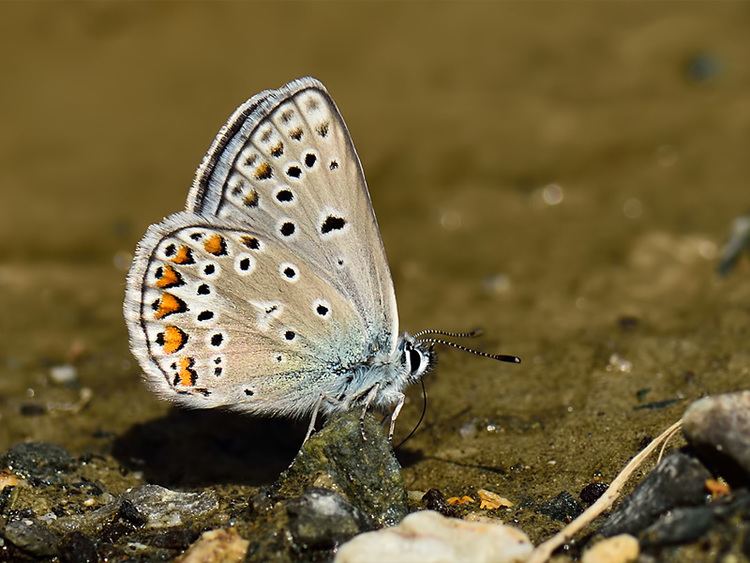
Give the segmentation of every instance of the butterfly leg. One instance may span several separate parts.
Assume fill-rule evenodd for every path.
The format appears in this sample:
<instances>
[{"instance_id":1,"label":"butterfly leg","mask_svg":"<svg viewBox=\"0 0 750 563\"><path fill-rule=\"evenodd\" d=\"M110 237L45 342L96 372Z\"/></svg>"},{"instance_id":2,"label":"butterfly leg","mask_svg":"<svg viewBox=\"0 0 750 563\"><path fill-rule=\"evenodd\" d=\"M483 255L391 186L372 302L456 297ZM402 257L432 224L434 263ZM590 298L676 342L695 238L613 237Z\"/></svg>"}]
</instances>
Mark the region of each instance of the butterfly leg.
<instances>
[{"instance_id":1,"label":"butterfly leg","mask_svg":"<svg viewBox=\"0 0 750 563\"><path fill-rule=\"evenodd\" d=\"M309 425L304 439L302 445L303 446L307 441L312 434L314 430L317 419L317 416L322 402L324 398L324 394L321 393L314 405Z\"/></svg>"},{"instance_id":2,"label":"butterfly leg","mask_svg":"<svg viewBox=\"0 0 750 563\"><path fill-rule=\"evenodd\" d=\"M395 426L396 419L397 419L404 404L405 400L405 396L403 393L399 393L398 401L394 409L391 414L390 427L388 435L388 441L392 442Z\"/></svg>"},{"instance_id":3,"label":"butterfly leg","mask_svg":"<svg viewBox=\"0 0 750 563\"><path fill-rule=\"evenodd\" d=\"M360 430L363 441L367 441L364 424L365 418L370 405L376 396L381 384L377 383L371 387L367 394L364 402L364 406L360 418Z\"/></svg>"}]
</instances>

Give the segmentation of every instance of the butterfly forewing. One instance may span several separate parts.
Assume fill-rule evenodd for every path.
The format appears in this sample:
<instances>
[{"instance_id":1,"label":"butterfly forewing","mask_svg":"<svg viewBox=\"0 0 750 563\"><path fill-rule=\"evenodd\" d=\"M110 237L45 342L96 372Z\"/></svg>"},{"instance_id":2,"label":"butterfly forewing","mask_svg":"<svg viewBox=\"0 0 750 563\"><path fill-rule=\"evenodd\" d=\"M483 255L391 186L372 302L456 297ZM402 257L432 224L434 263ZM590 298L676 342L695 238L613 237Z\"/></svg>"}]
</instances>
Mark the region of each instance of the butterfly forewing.
<instances>
[{"instance_id":1,"label":"butterfly forewing","mask_svg":"<svg viewBox=\"0 0 750 563\"><path fill-rule=\"evenodd\" d=\"M141 243L129 275L125 309L132 346L153 386L164 395L194 407L227 405L237 409L268 414L300 414L311 407L321 392L325 392L324 377L361 361L366 353L367 330L352 302L300 256L270 236L248 227L184 212L172 216L151 227Z\"/></svg>"},{"instance_id":2,"label":"butterfly forewing","mask_svg":"<svg viewBox=\"0 0 750 563\"><path fill-rule=\"evenodd\" d=\"M254 231L277 244L306 265L349 301L364 327L369 354L379 351L392 352L398 327L395 297L382 243L359 160L345 124L332 100L319 82L309 78L293 82L278 90L266 92L250 100L238 109L216 139L198 172L187 206L189 211L249 225Z\"/></svg>"}]
</instances>

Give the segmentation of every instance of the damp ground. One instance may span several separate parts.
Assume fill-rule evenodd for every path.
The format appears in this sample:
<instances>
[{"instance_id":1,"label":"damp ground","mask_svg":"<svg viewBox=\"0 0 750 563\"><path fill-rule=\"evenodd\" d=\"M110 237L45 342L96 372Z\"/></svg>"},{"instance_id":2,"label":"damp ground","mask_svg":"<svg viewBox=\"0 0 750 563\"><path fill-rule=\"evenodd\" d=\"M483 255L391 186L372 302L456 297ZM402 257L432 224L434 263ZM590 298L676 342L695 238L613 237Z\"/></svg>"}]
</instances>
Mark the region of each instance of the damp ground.
<instances>
[{"instance_id":1,"label":"damp ground","mask_svg":"<svg viewBox=\"0 0 750 563\"><path fill-rule=\"evenodd\" d=\"M723 279L715 273L732 221L750 209L748 34L750 11L742 4L645 5L439 5L158 5L15 5L2 7L0 179L0 304L0 452L26 439L60 444L74 454L101 454L124 470L102 478L183 488L211 488L240 500L272 481L290 462L304 435L304 423L253 419L228 413L176 411L147 393L128 347L120 308L130 256L145 227L182 206L195 167L218 128L240 100L301 75L313 74L327 85L345 116L362 158L395 281L403 330L483 328L479 347L522 356L521 366L499 364L451 351L441 351L438 370L426 377L429 406L424 423L398 453L407 489L476 497L478 488L495 491L516 504L500 516L517 522L536 542L560 528L560 522L533 509L567 490L575 499L584 485L609 481L643 444L678 419L692 399L749 386L750 262L745 258ZM414 388L399 420L397 439L411 431L421 412L421 390Z\"/></svg>"}]
</instances>

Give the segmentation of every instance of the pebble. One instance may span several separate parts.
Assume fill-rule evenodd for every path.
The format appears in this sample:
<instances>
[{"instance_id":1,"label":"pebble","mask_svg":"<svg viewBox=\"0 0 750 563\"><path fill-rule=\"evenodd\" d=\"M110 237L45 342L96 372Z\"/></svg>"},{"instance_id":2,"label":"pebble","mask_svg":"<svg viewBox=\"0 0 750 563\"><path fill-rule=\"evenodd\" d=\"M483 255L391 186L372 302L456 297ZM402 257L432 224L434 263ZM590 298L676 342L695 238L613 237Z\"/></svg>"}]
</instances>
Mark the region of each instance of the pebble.
<instances>
[{"instance_id":1,"label":"pebble","mask_svg":"<svg viewBox=\"0 0 750 563\"><path fill-rule=\"evenodd\" d=\"M62 563L97 563L99 559L96 547L93 541L80 532L72 532L64 537L59 546L58 551L58 555Z\"/></svg>"},{"instance_id":2,"label":"pebble","mask_svg":"<svg viewBox=\"0 0 750 563\"><path fill-rule=\"evenodd\" d=\"M715 454L722 458L728 457L735 464L740 467L746 475L750 477L750 390L740 392L706 397L695 402L688 408L683 417L683 432L688 442L697 449Z\"/></svg>"},{"instance_id":3,"label":"pebble","mask_svg":"<svg viewBox=\"0 0 750 563\"><path fill-rule=\"evenodd\" d=\"M357 509L353 506L341 495L332 491L319 488L309 488L300 498L291 500L287 504L287 513L289 517L289 530L297 544L307 549L329 549L353 537L364 529L363 518Z\"/></svg>"},{"instance_id":4,"label":"pebble","mask_svg":"<svg viewBox=\"0 0 750 563\"><path fill-rule=\"evenodd\" d=\"M189 521L204 517L218 510L219 503L214 491L207 491L199 493L186 493L173 491L157 485L147 484L125 493L124 498L130 502L137 512L145 521L145 528L161 528L179 526Z\"/></svg>"},{"instance_id":5,"label":"pebble","mask_svg":"<svg viewBox=\"0 0 750 563\"><path fill-rule=\"evenodd\" d=\"M21 476L33 485L46 485L62 482L62 474L71 470L74 465L74 460L64 448L53 444L41 442L28 442L15 445L0 458L0 467L6 467L15 474Z\"/></svg>"},{"instance_id":6,"label":"pebble","mask_svg":"<svg viewBox=\"0 0 750 563\"><path fill-rule=\"evenodd\" d=\"M555 497L543 503L537 508L537 512L544 514L556 520L564 522L569 522L579 515L583 512L583 508L579 502L568 491L563 491Z\"/></svg>"},{"instance_id":7,"label":"pebble","mask_svg":"<svg viewBox=\"0 0 750 563\"><path fill-rule=\"evenodd\" d=\"M7 487L14 487L19 486L24 481L14 474L10 472L6 471L0 471L0 491Z\"/></svg>"},{"instance_id":8,"label":"pebble","mask_svg":"<svg viewBox=\"0 0 750 563\"><path fill-rule=\"evenodd\" d=\"M307 440L289 468L269 487L253 495L247 506L254 516L254 526L247 557L247 561L332 561L336 548L362 531L396 525L408 514L409 509L400 467L381 424L369 413L364 420L364 440L360 423L361 409L332 415L321 430Z\"/></svg>"},{"instance_id":9,"label":"pebble","mask_svg":"<svg viewBox=\"0 0 750 563\"><path fill-rule=\"evenodd\" d=\"M456 516L457 512L453 507L449 505L444 495L439 489L431 488L424 495L421 499L423 506L428 510L436 511L444 516L451 517Z\"/></svg>"},{"instance_id":10,"label":"pebble","mask_svg":"<svg viewBox=\"0 0 750 563\"><path fill-rule=\"evenodd\" d=\"M644 546L658 546L688 543L698 539L711 529L714 523L714 516L712 508L708 506L699 506L697 507L677 508L666 513L644 531L641 535L641 539Z\"/></svg>"},{"instance_id":11,"label":"pebble","mask_svg":"<svg viewBox=\"0 0 750 563\"><path fill-rule=\"evenodd\" d=\"M25 519L15 520L7 523L1 531L4 538L17 547L33 555L43 557L49 557L56 553L59 538L44 524L36 520L23 518Z\"/></svg>"},{"instance_id":12,"label":"pebble","mask_svg":"<svg viewBox=\"0 0 750 563\"><path fill-rule=\"evenodd\" d=\"M77 379L77 371L75 367L69 364L64 364L51 367L49 372L51 381L57 384L69 384L75 382Z\"/></svg>"},{"instance_id":13,"label":"pebble","mask_svg":"<svg viewBox=\"0 0 750 563\"><path fill-rule=\"evenodd\" d=\"M722 64L721 60L711 53L705 52L699 52L691 57L687 62L685 66L685 75L691 80L697 82L706 82L717 77L722 72Z\"/></svg>"},{"instance_id":14,"label":"pebble","mask_svg":"<svg viewBox=\"0 0 750 563\"><path fill-rule=\"evenodd\" d=\"M354 410L331 417L321 431L313 435L305 444L289 468L281 476L273 488L287 498L302 497L312 485L327 483L325 488L341 494L348 502L358 510L367 529L371 529L394 525L401 521L408 512L407 494L403 484L400 467L381 425L371 416L366 416L364 428L366 440L363 439L360 427L360 414Z\"/></svg>"},{"instance_id":15,"label":"pebble","mask_svg":"<svg viewBox=\"0 0 750 563\"><path fill-rule=\"evenodd\" d=\"M734 221L730 240L722 251L722 253L717 270L720 275L725 276L734 268L740 257L744 252L750 249L750 216L741 216Z\"/></svg>"},{"instance_id":16,"label":"pebble","mask_svg":"<svg viewBox=\"0 0 750 563\"><path fill-rule=\"evenodd\" d=\"M579 498L588 506L593 504L606 492L610 484L596 481L590 483L583 487L579 494Z\"/></svg>"},{"instance_id":17,"label":"pebble","mask_svg":"<svg viewBox=\"0 0 750 563\"><path fill-rule=\"evenodd\" d=\"M193 543L183 556L176 560L180 563L237 563L244 561L249 542L241 537L234 528L211 530L203 533L197 541Z\"/></svg>"},{"instance_id":18,"label":"pebble","mask_svg":"<svg viewBox=\"0 0 750 563\"><path fill-rule=\"evenodd\" d=\"M519 563L527 559L533 548L527 536L518 529L508 526L483 522L471 522L445 517L434 511L420 511L407 516L398 526L360 535L341 546L334 559L334 563L371 563L375 561L397 561L401 563Z\"/></svg>"},{"instance_id":19,"label":"pebble","mask_svg":"<svg viewBox=\"0 0 750 563\"><path fill-rule=\"evenodd\" d=\"M637 534L655 522L660 515L667 511L680 506L693 506L702 504L706 496L705 481L711 476L708 471L698 460L678 452L663 459L656 467L614 511L605 522L599 531L603 536L612 536L624 533Z\"/></svg>"},{"instance_id":20,"label":"pebble","mask_svg":"<svg viewBox=\"0 0 750 563\"><path fill-rule=\"evenodd\" d=\"M514 506L514 503L506 498L486 489L479 489L477 493L480 499L480 509L484 509L493 510L501 507L508 508Z\"/></svg>"},{"instance_id":21,"label":"pebble","mask_svg":"<svg viewBox=\"0 0 750 563\"><path fill-rule=\"evenodd\" d=\"M634 537L627 534L623 534L602 540L584 552L581 563L625 563L636 561L639 556L640 552L638 540Z\"/></svg>"}]
</instances>

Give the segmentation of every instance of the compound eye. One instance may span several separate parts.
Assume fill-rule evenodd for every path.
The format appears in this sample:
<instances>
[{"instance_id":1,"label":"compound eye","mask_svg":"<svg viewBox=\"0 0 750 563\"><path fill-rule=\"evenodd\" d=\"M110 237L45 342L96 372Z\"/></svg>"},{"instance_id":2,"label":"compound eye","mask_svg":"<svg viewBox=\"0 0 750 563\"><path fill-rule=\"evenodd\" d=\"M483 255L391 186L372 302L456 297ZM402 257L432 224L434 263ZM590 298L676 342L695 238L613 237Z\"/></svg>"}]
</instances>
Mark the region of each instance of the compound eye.
<instances>
[{"instance_id":1,"label":"compound eye","mask_svg":"<svg viewBox=\"0 0 750 563\"><path fill-rule=\"evenodd\" d=\"M422 362L422 357L420 353L413 349L408 350L409 354L410 368L411 373L418 373L420 367Z\"/></svg>"}]
</instances>

